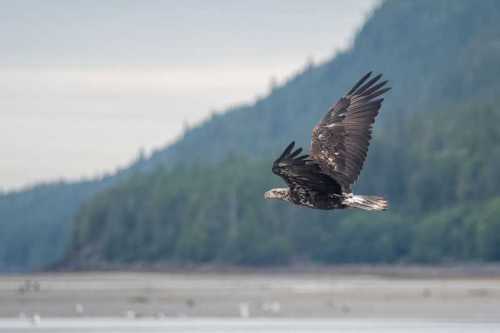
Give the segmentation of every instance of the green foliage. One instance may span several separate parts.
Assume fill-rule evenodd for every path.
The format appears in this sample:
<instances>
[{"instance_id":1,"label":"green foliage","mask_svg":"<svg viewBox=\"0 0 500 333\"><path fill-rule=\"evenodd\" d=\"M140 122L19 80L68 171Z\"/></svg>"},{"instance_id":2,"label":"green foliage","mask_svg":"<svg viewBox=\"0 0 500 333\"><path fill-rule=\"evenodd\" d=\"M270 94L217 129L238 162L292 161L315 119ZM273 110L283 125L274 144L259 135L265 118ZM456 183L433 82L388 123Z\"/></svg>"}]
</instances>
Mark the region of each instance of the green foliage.
<instances>
[{"instance_id":1,"label":"green foliage","mask_svg":"<svg viewBox=\"0 0 500 333\"><path fill-rule=\"evenodd\" d=\"M486 260L491 260L500 261L500 198L496 198L489 201L483 208L482 213L475 216L477 219L477 244L480 257Z\"/></svg>"},{"instance_id":2,"label":"green foliage","mask_svg":"<svg viewBox=\"0 0 500 333\"><path fill-rule=\"evenodd\" d=\"M269 215L261 209L262 194L271 177L265 173L261 164L250 163L244 160L231 159L215 168L181 167L171 170L159 169L147 176L137 175L117 186L98 195L82 208L77 218L77 226L73 235L74 252L108 261L128 262L133 261L153 261L165 259L184 262L204 262L221 260L235 263L252 264L268 264L286 261L290 252L288 239L275 233L285 225L277 226L277 213Z\"/></svg>"},{"instance_id":3,"label":"green foliage","mask_svg":"<svg viewBox=\"0 0 500 333\"><path fill-rule=\"evenodd\" d=\"M28 269L39 269L60 260L68 246L69 237L72 227L71 220L75 210L77 210L81 202L89 198L100 189L109 186L109 182L104 181L97 184L93 182L84 182L73 184L62 183L38 186L26 192L11 193L0 196L0 271L18 271Z\"/></svg>"},{"instance_id":4,"label":"green foliage","mask_svg":"<svg viewBox=\"0 0 500 333\"><path fill-rule=\"evenodd\" d=\"M469 218L470 210L478 208L473 206L459 206L461 207L447 209L424 218L416 227L414 239L412 246L412 255L414 259L424 262L433 262L447 260L459 260L461 261L473 259L478 257L475 234L475 225L476 221Z\"/></svg>"},{"instance_id":5,"label":"green foliage","mask_svg":"<svg viewBox=\"0 0 500 333\"><path fill-rule=\"evenodd\" d=\"M347 262L351 263L360 262L391 262L404 260L408 255L411 236L412 221L409 221L401 216L394 215L389 213L373 215L369 213L356 213L349 217L341 220L334 232L329 235L324 235L328 240L323 240L323 249L321 259L328 262Z\"/></svg>"}]
</instances>

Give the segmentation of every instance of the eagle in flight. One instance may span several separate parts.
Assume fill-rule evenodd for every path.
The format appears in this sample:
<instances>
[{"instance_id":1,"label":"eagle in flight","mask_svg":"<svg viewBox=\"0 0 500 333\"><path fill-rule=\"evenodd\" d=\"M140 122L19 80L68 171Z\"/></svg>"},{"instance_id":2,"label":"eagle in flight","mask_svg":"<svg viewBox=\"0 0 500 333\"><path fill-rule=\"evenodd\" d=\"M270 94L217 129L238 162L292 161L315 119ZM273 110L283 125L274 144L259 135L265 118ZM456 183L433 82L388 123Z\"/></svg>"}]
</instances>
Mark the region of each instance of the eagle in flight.
<instances>
[{"instance_id":1,"label":"eagle in flight","mask_svg":"<svg viewBox=\"0 0 500 333\"><path fill-rule=\"evenodd\" d=\"M333 209L356 208L379 211L387 209L388 203L384 198L376 196L353 195L351 187L357 180L366 157L371 137L372 126L383 102L382 95L391 88L385 87L388 81L380 81L381 74L371 78L371 71L358 81L327 113L313 130L311 147L309 155L301 155L302 148L294 149L294 142L290 143L279 157L273 163L272 172L287 181L288 188L277 188L267 191L264 196L267 199L278 199L288 201L301 206L319 209Z\"/></svg>"}]
</instances>

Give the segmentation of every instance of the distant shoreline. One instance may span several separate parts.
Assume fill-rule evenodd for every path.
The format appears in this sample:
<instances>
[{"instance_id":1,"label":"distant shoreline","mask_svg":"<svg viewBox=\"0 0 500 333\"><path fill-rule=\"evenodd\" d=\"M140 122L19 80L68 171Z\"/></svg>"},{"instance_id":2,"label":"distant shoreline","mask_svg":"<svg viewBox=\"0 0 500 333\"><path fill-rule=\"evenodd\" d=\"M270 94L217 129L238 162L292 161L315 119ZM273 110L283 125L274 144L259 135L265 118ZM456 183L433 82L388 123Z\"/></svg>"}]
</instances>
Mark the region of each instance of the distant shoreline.
<instances>
[{"instance_id":1,"label":"distant shoreline","mask_svg":"<svg viewBox=\"0 0 500 333\"><path fill-rule=\"evenodd\" d=\"M37 271L30 274L71 273L88 273L111 272L150 273L161 273L186 274L190 273L203 274L220 274L224 273L239 274L305 274L350 275L369 275L390 278L471 278L500 277L500 263L455 263L436 265L396 264L350 264L328 265L306 264L297 264L278 266L261 266L257 267L247 266L237 266L213 264L198 265L162 263L160 264L132 264L128 265L118 264L102 264L77 267L58 267ZM23 275L27 273L14 273L9 275Z\"/></svg>"}]
</instances>

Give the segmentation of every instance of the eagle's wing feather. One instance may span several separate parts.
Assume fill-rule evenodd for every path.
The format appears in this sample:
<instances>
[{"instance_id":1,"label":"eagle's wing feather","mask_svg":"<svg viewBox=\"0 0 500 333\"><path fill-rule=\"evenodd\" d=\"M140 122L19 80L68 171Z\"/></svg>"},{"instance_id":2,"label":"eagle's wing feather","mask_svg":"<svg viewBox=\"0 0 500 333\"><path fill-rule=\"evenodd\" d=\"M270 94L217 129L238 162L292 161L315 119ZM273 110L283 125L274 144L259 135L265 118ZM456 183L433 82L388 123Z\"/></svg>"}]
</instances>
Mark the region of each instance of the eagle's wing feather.
<instances>
[{"instance_id":1,"label":"eagle's wing feather","mask_svg":"<svg viewBox=\"0 0 500 333\"><path fill-rule=\"evenodd\" d=\"M313 130L311 150L311 158L319 163L321 170L331 176L341 184L344 191L350 192L352 184L356 181L363 166L367 153L372 131L372 126L381 106L383 98L378 98L391 88L384 88L387 81L379 82L381 75L375 76L369 80L371 72L364 76L352 87L350 91L335 104Z\"/></svg>"},{"instance_id":2,"label":"eagle's wing feather","mask_svg":"<svg viewBox=\"0 0 500 333\"><path fill-rule=\"evenodd\" d=\"M286 181L290 188L295 188L300 187L311 190L322 192L340 192L340 185L333 179L322 171L318 163L314 160L310 159L308 155L298 155L302 152L302 148L300 148L293 150L295 143L291 142L278 159L274 161L272 168L273 173L281 177Z\"/></svg>"}]
</instances>

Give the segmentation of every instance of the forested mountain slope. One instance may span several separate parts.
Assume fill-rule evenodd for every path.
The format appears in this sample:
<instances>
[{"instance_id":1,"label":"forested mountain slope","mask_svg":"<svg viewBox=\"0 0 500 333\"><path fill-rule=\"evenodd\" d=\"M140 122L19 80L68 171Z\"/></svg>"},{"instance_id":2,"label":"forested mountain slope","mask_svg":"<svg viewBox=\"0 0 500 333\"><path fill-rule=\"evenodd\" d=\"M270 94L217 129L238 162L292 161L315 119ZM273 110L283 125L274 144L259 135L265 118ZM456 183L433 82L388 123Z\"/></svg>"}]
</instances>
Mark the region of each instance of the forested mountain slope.
<instances>
[{"instance_id":1,"label":"forested mountain slope","mask_svg":"<svg viewBox=\"0 0 500 333\"><path fill-rule=\"evenodd\" d=\"M0 246L0 268L27 268L57 261L62 255L62 246L40 258L30 242L33 238L40 240L44 230L58 230L54 236L62 244L70 244L66 259L74 259L83 265L93 262L156 260L227 260L242 263L260 263L276 252L278 261L297 257L302 251L307 259L337 260L334 251L339 251L348 257L353 244L332 239L341 235L336 228L343 228L352 234L380 235L376 239L385 244L399 244L393 259L430 257L411 248L408 239L416 239L415 224L404 221L426 219L423 215L433 213L471 201L473 205L481 205L497 195L493 182L487 182L487 192L473 182L487 180L477 170L493 170L490 155L471 149L474 160L464 162L464 149L459 142L470 144L482 136L481 147L495 150L494 135L480 135L481 128L460 121L477 121L475 113L498 115L494 101L500 88L500 2L493 0L485 0L478 3L466 0L450 1L386 1L376 10L356 36L353 47L321 65L308 67L256 102L231 109L190 130L175 144L155 153L150 159L137 162L124 172L137 175L115 187L111 187L112 178L94 182L86 189L77 184L47 185L44 200L33 201L29 209L40 213L28 218L26 205L20 204L14 208L9 203L14 194L1 195L0 200L0 235L19 235L15 238L7 236ZM272 158L292 139L307 148L311 129L331 104L368 70L382 71L393 87L385 102L377 126L375 136L358 192L387 195L393 203L392 213L369 217L363 214L327 214L262 202L261 191L280 180L271 177L268 165ZM207 234L223 238L230 243L223 251L202 256L202 247L196 247ZM261 239L265 235L271 235L267 252L243 254L252 250L252 239ZM64 191L75 191L73 203L63 210L47 208L65 204ZM92 199L79 210L74 229L71 222L82 202L102 188L110 188ZM6 255L14 243L27 249L14 259ZM31 202L32 190L15 194L18 203ZM448 128L470 134L463 136L451 131L457 141L449 141L442 130ZM141 249L129 254L112 252L123 247ZM248 233L238 233L236 225L249 229ZM359 255L347 260L370 260L365 256ZM488 116L483 116L484 125L489 125ZM377 253L366 248L366 254ZM151 174L141 176L146 169Z\"/></svg>"},{"instance_id":2,"label":"forested mountain slope","mask_svg":"<svg viewBox=\"0 0 500 333\"><path fill-rule=\"evenodd\" d=\"M500 148L497 143L500 138L500 109L493 105L455 108L430 114L418 113L401 126L403 135L398 138L379 139L374 144L378 147L371 155L359 192L386 195L391 203L390 211L381 213L350 211L318 211L295 207L287 203L264 201L263 192L280 182L270 171L271 161L256 161L245 158L230 158L211 166L201 165L171 169L159 168L147 176L139 175L94 197L79 212L66 262L71 267L104 267L110 263L123 264L148 262L250 264L256 265L279 264L302 260L334 263L347 262L431 262L477 260L500 261L500 179L497 175L500 165Z\"/></svg>"},{"instance_id":3,"label":"forested mountain slope","mask_svg":"<svg viewBox=\"0 0 500 333\"><path fill-rule=\"evenodd\" d=\"M83 201L87 200L95 193L109 186L109 181L91 181L75 183L64 183L40 185L30 190L6 195L0 198L0 271L14 271L40 268L60 257L63 252L68 245L68 236L71 232L71 220Z\"/></svg>"}]
</instances>

